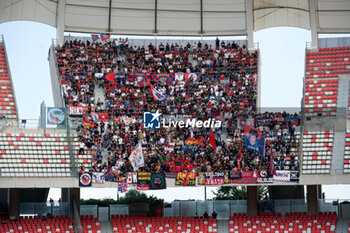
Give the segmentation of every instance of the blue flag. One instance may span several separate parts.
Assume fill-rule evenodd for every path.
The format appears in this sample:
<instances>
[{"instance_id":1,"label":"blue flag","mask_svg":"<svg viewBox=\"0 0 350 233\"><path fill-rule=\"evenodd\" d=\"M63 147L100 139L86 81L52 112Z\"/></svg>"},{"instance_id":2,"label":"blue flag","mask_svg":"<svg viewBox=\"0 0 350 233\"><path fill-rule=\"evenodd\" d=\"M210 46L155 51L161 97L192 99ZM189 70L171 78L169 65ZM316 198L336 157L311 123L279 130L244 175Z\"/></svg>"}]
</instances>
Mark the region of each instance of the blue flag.
<instances>
[{"instance_id":1,"label":"blue flag","mask_svg":"<svg viewBox=\"0 0 350 233\"><path fill-rule=\"evenodd\" d=\"M99 35L92 34L91 37L93 41L96 41L100 38Z\"/></svg>"}]
</instances>

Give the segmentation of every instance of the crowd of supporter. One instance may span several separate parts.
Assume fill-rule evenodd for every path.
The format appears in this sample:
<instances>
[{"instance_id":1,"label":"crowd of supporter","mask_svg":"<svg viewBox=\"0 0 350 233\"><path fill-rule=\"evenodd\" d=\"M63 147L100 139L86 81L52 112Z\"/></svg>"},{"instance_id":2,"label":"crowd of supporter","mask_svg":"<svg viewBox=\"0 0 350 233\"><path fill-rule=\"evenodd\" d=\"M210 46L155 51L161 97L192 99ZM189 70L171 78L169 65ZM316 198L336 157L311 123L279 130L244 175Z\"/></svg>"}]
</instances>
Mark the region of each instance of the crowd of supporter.
<instances>
[{"instance_id":1,"label":"crowd of supporter","mask_svg":"<svg viewBox=\"0 0 350 233\"><path fill-rule=\"evenodd\" d=\"M244 170L269 170L271 146L275 165L278 170L298 170L298 158L290 149L298 147L294 133L295 129L289 120L280 122L272 120L268 126L259 126L260 130L266 133L265 155L244 148L242 124L247 120L261 117L280 118L291 116L299 116L285 113L272 113L256 114L257 52L250 52L234 43L222 43L214 49L199 42L185 47L160 43L158 47L151 44L147 47L129 46L128 40L113 40L102 43L94 42L85 42L75 40L67 42L55 50L61 76L62 90L67 105L86 105L85 120L94 124L89 127L79 126L77 131L81 146L79 153L90 153L93 161L91 167L81 167L81 170L104 172L124 173L134 171L128 158L138 143L142 142L145 165L139 170L156 172L205 171L215 171ZM203 120L213 118L223 121L222 127L214 130L218 150L215 151L208 141L212 128L162 128L158 130L143 129L143 112L160 110L163 115L180 115ZM129 79L136 74L154 74L196 73L195 78L169 79L169 75L164 75L157 79L141 80ZM185 150L185 141L189 138L202 139L204 143L195 151ZM155 100L151 91L150 85L167 96L167 102ZM94 91L96 85L105 89L105 101L95 100ZM100 122L96 116L98 112L108 112L110 122ZM114 82L105 79L103 75L112 72L119 74ZM239 159L240 149L243 157Z\"/></svg>"}]
</instances>

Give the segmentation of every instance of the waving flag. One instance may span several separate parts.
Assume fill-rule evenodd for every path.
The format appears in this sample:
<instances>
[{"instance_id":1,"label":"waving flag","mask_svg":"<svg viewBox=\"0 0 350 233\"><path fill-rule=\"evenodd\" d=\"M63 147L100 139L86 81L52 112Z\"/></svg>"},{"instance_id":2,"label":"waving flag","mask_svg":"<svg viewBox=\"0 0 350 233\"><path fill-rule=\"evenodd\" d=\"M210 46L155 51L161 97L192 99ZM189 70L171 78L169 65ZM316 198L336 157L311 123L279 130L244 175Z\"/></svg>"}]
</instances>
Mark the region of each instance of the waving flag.
<instances>
[{"instance_id":1,"label":"waving flag","mask_svg":"<svg viewBox=\"0 0 350 233\"><path fill-rule=\"evenodd\" d=\"M209 141L209 143L213 148L215 152L217 149L217 147L215 137L213 132L211 132L209 138L208 143Z\"/></svg>"},{"instance_id":2,"label":"waving flag","mask_svg":"<svg viewBox=\"0 0 350 233\"><path fill-rule=\"evenodd\" d=\"M241 170L241 160L242 156L241 145L239 148L239 157L238 166L238 170Z\"/></svg>"},{"instance_id":3,"label":"waving flag","mask_svg":"<svg viewBox=\"0 0 350 233\"><path fill-rule=\"evenodd\" d=\"M83 126L87 128L89 128L94 127L94 123L91 122L85 119L83 121Z\"/></svg>"},{"instance_id":4,"label":"waving flag","mask_svg":"<svg viewBox=\"0 0 350 233\"><path fill-rule=\"evenodd\" d=\"M113 73L106 74L105 77L106 80L113 81L117 78L116 77L115 73L111 72Z\"/></svg>"},{"instance_id":5,"label":"waving flag","mask_svg":"<svg viewBox=\"0 0 350 233\"><path fill-rule=\"evenodd\" d=\"M124 180L123 178L121 182L120 180L118 183L118 192L123 193L128 191L128 186L127 181L124 177Z\"/></svg>"},{"instance_id":6,"label":"waving flag","mask_svg":"<svg viewBox=\"0 0 350 233\"><path fill-rule=\"evenodd\" d=\"M145 166L141 143L139 143L137 147L132 152L130 156L129 155L129 160L135 171L139 168Z\"/></svg>"},{"instance_id":7,"label":"waving flag","mask_svg":"<svg viewBox=\"0 0 350 233\"><path fill-rule=\"evenodd\" d=\"M96 41L100 38L99 35L98 35L92 34L94 35L91 35L92 40L95 41Z\"/></svg>"},{"instance_id":8,"label":"waving flag","mask_svg":"<svg viewBox=\"0 0 350 233\"><path fill-rule=\"evenodd\" d=\"M270 162L269 166L270 174L272 175L276 175L276 172L274 164L274 160L273 155L272 147L271 145L270 154Z\"/></svg>"},{"instance_id":9,"label":"waving flag","mask_svg":"<svg viewBox=\"0 0 350 233\"><path fill-rule=\"evenodd\" d=\"M166 102L167 101L167 97L165 95L154 88L153 85L150 84L152 93L155 100L162 101Z\"/></svg>"},{"instance_id":10,"label":"waving flag","mask_svg":"<svg viewBox=\"0 0 350 233\"><path fill-rule=\"evenodd\" d=\"M105 34L101 34L100 36L102 41L104 41L110 38L112 36L110 34L106 33Z\"/></svg>"},{"instance_id":11,"label":"waving flag","mask_svg":"<svg viewBox=\"0 0 350 233\"><path fill-rule=\"evenodd\" d=\"M169 86L173 86L173 83L172 78L169 74L167 78L167 83Z\"/></svg>"}]
</instances>

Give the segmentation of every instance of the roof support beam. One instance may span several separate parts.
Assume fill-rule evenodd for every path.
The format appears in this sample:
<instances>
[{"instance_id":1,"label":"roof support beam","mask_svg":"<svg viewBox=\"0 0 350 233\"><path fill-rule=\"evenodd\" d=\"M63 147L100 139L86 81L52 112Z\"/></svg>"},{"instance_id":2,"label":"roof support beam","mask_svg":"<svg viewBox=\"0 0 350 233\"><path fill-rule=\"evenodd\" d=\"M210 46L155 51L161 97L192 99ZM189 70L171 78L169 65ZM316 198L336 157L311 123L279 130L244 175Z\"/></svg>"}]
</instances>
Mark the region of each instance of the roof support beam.
<instances>
[{"instance_id":1,"label":"roof support beam","mask_svg":"<svg viewBox=\"0 0 350 233\"><path fill-rule=\"evenodd\" d=\"M111 14L112 4L112 0L109 0L109 7L108 11L109 9L108 20L108 25L107 32L111 32Z\"/></svg>"},{"instance_id":2,"label":"roof support beam","mask_svg":"<svg viewBox=\"0 0 350 233\"><path fill-rule=\"evenodd\" d=\"M248 46L248 50L253 50L255 49L254 44L254 37L253 32L254 28L253 23L253 0L247 0L245 1L246 15L246 30L248 43L247 48Z\"/></svg>"},{"instance_id":3,"label":"roof support beam","mask_svg":"<svg viewBox=\"0 0 350 233\"><path fill-rule=\"evenodd\" d=\"M317 4L316 0L309 0L309 11L310 9L309 18L310 22L311 38L311 45L312 49L317 49L318 47L318 20L317 11L316 6L317 8Z\"/></svg>"},{"instance_id":4,"label":"roof support beam","mask_svg":"<svg viewBox=\"0 0 350 233\"><path fill-rule=\"evenodd\" d=\"M200 34L202 35L204 34L203 25L203 0L200 0L200 28L201 26L200 30Z\"/></svg>"},{"instance_id":5,"label":"roof support beam","mask_svg":"<svg viewBox=\"0 0 350 233\"><path fill-rule=\"evenodd\" d=\"M155 0L154 16L155 21L154 22L154 32L156 36L158 30L157 29L157 13L158 11L157 6L158 0Z\"/></svg>"},{"instance_id":6,"label":"roof support beam","mask_svg":"<svg viewBox=\"0 0 350 233\"><path fill-rule=\"evenodd\" d=\"M56 21L57 33L57 41L59 45L63 45L64 41L64 37L65 21L65 14L66 4L66 0L58 0L57 9Z\"/></svg>"}]
</instances>

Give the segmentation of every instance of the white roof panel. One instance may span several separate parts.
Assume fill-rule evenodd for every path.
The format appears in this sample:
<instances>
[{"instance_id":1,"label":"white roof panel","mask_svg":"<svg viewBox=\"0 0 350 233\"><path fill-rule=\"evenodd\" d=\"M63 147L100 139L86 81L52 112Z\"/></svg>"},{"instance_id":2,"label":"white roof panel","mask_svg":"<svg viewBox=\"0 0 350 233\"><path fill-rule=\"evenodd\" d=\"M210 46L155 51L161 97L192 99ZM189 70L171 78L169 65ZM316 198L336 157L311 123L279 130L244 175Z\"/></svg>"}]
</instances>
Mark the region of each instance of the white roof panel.
<instances>
[{"instance_id":1,"label":"white roof panel","mask_svg":"<svg viewBox=\"0 0 350 233\"><path fill-rule=\"evenodd\" d=\"M350 0L344 0L235 0L114 0L63 0L63 7L58 7L58 0L0 0L0 23L19 20L29 20L44 23L56 27L58 22L62 31L99 32L108 32L122 34L154 35L156 29L158 34L165 35L210 35L238 35L247 34L247 27L252 28L246 15L253 15L253 27L255 31L271 27L282 26L300 27L306 29L310 29L310 25L316 25L316 31L324 33L331 33L335 32L342 33L350 32ZM64 23L58 15L57 8L62 12ZM316 11L310 14L310 2Z\"/></svg>"}]
</instances>

